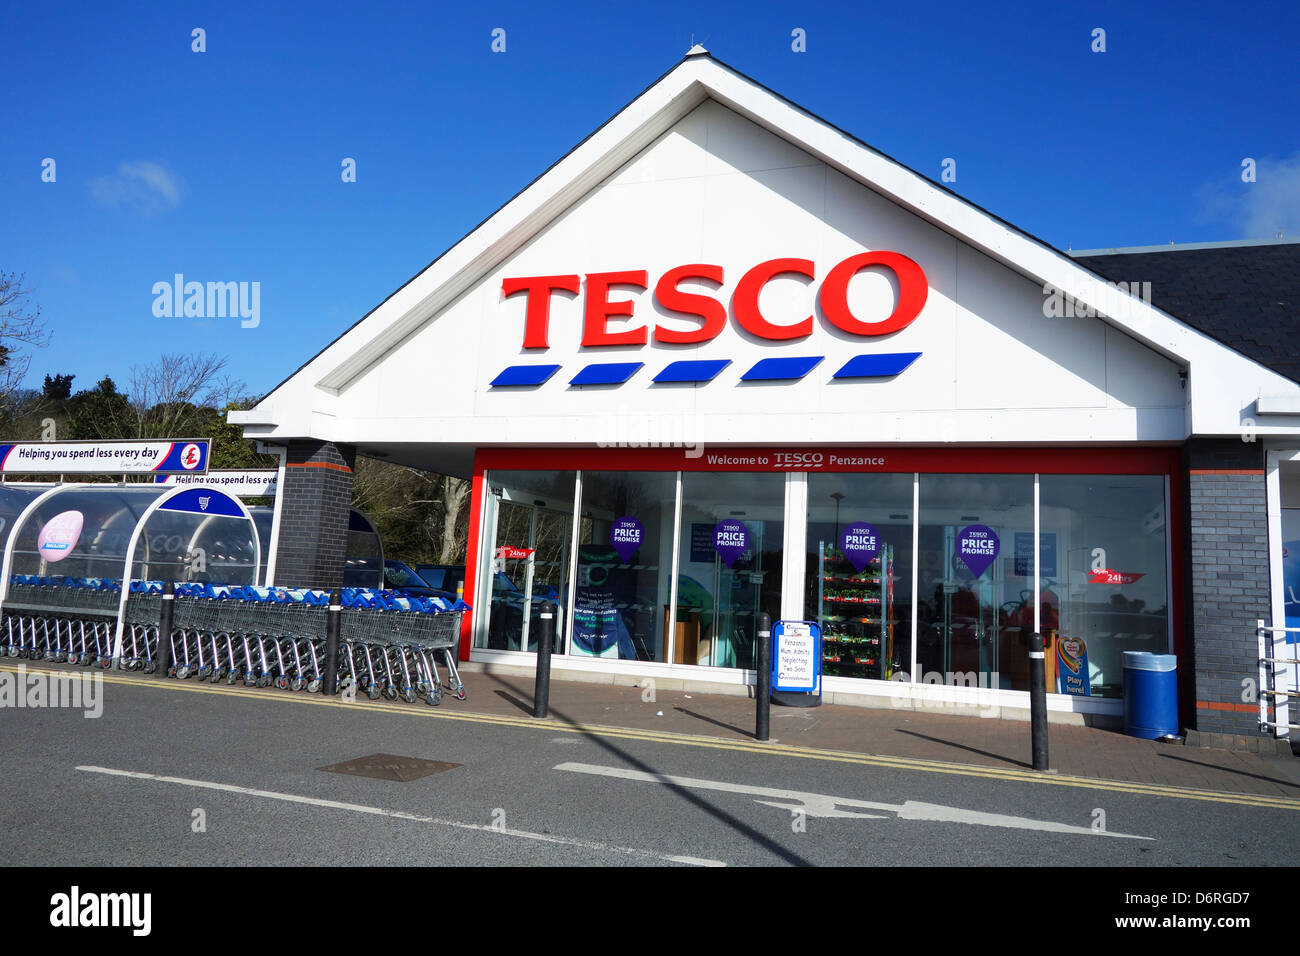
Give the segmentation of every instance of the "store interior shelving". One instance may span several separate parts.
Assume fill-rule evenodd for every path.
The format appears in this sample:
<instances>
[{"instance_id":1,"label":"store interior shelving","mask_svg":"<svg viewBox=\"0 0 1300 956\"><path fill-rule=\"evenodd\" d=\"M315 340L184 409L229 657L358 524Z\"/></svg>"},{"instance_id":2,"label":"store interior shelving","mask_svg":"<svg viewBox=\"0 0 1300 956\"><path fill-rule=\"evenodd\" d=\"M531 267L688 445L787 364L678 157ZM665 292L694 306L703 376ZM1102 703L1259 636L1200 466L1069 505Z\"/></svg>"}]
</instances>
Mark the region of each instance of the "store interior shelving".
<instances>
[{"instance_id":1,"label":"store interior shelving","mask_svg":"<svg viewBox=\"0 0 1300 956\"><path fill-rule=\"evenodd\" d=\"M888 680L892 675L893 635L894 627L892 597L893 547L887 545L859 572L832 542L820 542L819 547L818 578L818 616L823 632L823 673L828 676L845 676Z\"/></svg>"}]
</instances>

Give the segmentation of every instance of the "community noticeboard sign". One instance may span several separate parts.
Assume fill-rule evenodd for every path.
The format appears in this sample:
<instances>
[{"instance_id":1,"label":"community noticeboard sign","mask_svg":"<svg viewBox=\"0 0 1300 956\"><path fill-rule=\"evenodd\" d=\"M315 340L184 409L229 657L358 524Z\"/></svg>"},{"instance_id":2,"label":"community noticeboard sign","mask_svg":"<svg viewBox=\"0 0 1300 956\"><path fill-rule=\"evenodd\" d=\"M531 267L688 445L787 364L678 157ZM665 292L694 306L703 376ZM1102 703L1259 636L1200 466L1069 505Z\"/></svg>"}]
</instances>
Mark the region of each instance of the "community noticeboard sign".
<instances>
[{"instance_id":1,"label":"community noticeboard sign","mask_svg":"<svg viewBox=\"0 0 1300 956\"><path fill-rule=\"evenodd\" d=\"M822 636L820 626L812 621L777 621L772 628L771 637L773 643L772 664L772 689L781 692L795 692L818 693L820 686L822 651Z\"/></svg>"},{"instance_id":2,"label":"community noticeboard sign","mask_svg":"<svg viewBox=\"0 0 1300 956\"><path fill-rule=\"evenodd\" d=\"M80 441L14 443L0 444L0 472L7 474L202 474L207 472L209 461L209 439L193 439L172 441L164 440Z\"/></svg>"}]
</instances>

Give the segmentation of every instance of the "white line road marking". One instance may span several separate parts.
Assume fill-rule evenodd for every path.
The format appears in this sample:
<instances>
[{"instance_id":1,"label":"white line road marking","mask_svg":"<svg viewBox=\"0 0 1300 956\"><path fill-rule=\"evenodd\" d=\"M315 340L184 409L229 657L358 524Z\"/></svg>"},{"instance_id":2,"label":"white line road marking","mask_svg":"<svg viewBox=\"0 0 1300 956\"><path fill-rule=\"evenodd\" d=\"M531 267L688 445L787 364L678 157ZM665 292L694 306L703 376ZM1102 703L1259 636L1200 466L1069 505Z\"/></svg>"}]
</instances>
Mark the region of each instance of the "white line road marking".
<instances>
[{"instance_id":1,"label":"white line road marking","mask_svg":"<svg viewBox=\"0 0 1300 956\"><path fill-rule=\"evenodd\" d=\"M903 820L959 823L1038 831L1146 840L1155 838L1094 829L1089 826L1078 826L911 801L900 804L878 803L829 795L676 776L573 762L566 762L552 769L590 774L634 781L657 783L755 796L757 803L789 810L799 810L811 817L836 818L888 819L882 815L862 811L877 810L895 814Z\"/></svg>"},{"instance_id":2,"label":"white line road marking","mask_svg":"<svg viewBox=\"0 0 1300 956\"><path fill-rule=\"evenodd\" d=\"M1039 831L1144 840L1153 841L1151 837L1094 829L1089 826L1078 826L1007 815L967 810L960 808L908 801L899 808L899 819L921 821L948 822Z\"/></svg>"},{"instance_id":3,"label":"white line road marking","mask_svg":"<svg viewBox=\"0 0 1300 956\"><path fill-rule=\"evenodd\" d=\"M720 867L727 866L721 861L682 855L665 854L646 850L514 829L442 819L382 808L206 781L159 775L150 773L91 766L76 766L79 771L180 785L195 788L213 790L288 802L388 817L448 827L495 834L640 857L695 866Z\"/></svg>"},{"instance_id":4,"label":"white line road marking","mask_svg":"<svg viewBox=\"0 0 1300 956\"><path fill-rule=\"evenodd\" d=\"M577 772L645 782L652 782L773 798L756 802L781 808L802 809L807 815L815 817L854 817L868 819L887 819L882 815L838 810L836 806L844 806L898 812L897 806L795 791L688 778L573 762L565 762L552 769Z\"/></svg>"}]
</instances>

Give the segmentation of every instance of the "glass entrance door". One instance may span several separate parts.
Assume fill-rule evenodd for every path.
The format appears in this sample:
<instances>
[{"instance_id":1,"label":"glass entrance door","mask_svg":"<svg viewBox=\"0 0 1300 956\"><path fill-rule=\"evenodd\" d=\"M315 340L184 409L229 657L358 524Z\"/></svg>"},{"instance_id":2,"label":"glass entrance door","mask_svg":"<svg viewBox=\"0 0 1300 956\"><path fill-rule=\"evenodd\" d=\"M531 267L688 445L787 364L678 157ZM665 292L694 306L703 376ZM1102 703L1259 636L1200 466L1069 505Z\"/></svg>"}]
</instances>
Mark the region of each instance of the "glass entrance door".
<instances>
[{"instance_id":1,"label":"glass entrance door","mask_svg":"<svg viewBox=\"0 0 1300 956\"><path fill-rule=\"evenodd\" d=\"M683 473L682 517L677 606L678 662L719 667L753 668L759 614L766 611L774 622L780 619L783 562L785 474Z\"/></svg>"},{"instance_id":2,"label":"glass entrance door","mask_svg":"<svg viewBox=\"0 0 1300 956\"><path fill-rule=\"evenodd\" d=\"M921 475L919 479L918 630L917 662L922 682L1027 690L1028 633L1022 612L1026 598L1032 616L1033 475ZM1018 536L1028 539L1029 553L1017 556Z\"/></svg>"},{"instance_id":3,"label":"glass entrance door","mask_svg":"<svg viewBox=\"0 0 1300 956\"><path fill-rule=\"evenodd\" d=\"M564 653L564 609L567 598L572 525L573 474L502 473L491 476L490 525L492 529L486 628L479 633L477 646L495 649L536 651L540 615L545 604L555 607L555 653ZM522 474L524 480L510 480Z\"/></svg>"}]
</instances>

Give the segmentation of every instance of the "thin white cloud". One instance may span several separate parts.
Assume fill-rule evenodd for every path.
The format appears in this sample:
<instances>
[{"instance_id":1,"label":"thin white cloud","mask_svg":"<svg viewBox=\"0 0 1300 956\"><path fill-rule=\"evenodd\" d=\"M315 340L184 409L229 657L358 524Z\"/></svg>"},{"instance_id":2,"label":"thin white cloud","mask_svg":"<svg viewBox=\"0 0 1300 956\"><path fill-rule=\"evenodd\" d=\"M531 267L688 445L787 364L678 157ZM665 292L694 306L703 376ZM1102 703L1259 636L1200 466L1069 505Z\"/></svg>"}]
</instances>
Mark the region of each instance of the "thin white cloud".
<instances>
[{"instance_id":1,"label":"thin white cloud","mask_svg":"<svg viewBox=\"0 0 1300 956\"><path fill-rule=\"evenodd\" d=\"M1285 160L1261 159L1257 169L1257 182L1249 184L1242 211L1242 226L1246 237L1274 237L1279 231L1290 237L1300 236L1300 152Z\"/></svg>"},{"instance_id":2,"label":"thin white cloud","mask_svg":"<svg viewBox=\"0 0 1300 956\"><path fill-rule=\"evenodd\" d=\"M1226 222L1231 224L1243 239L1276 239L1280 233L1287 238L1300 237L1300 152L1286 159L1267 157L1256 159L1255 182L1234 182L1230 188L1223 185L1206 186L1199 192L1200 212L1197 218L1201 222Z\"/></svg>"},{"instance_id":3,"label":"thin white cloud","mask_svg":"<svg viewBox=\"0 0 1300 956\"><path fill-rule=\"evenodd\" d=\"M116 173L90 179L90 186L94 200L101 205L112 208L125 207L148 213L157 212L178 206L181 200L183 181L159 162L141 161L119 163Z\"/></svg>"}]
</instances>

